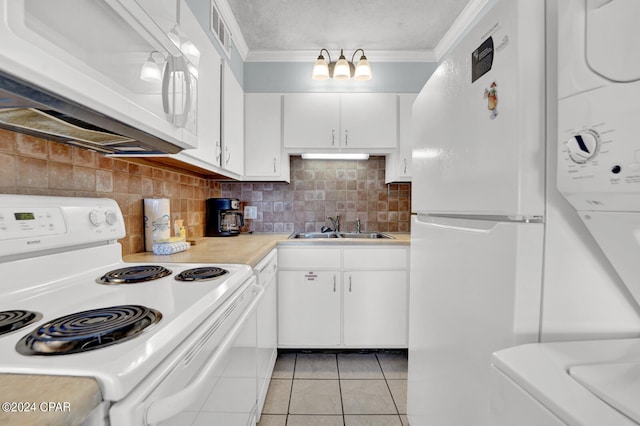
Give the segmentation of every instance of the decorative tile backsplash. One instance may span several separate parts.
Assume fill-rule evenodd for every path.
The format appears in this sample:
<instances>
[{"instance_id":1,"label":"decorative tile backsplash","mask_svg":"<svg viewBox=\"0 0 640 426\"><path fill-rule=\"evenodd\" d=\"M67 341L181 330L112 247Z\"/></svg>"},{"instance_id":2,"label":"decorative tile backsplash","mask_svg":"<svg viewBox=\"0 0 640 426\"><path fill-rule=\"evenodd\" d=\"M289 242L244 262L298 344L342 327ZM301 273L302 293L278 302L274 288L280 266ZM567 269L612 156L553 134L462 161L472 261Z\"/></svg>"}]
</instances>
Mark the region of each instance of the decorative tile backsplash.
<instances>
[{"instance_id":1,"label":"decorative tile backsplash","mask_svg":"<svg viewBox=\"0 0 640 426\"><path fill-rule=\"evenodd\" d=\"M262 183L222 182L221 187L222 197L240 198L243 206L257 206L258 216L255 220L245 220L244 231L268 232L306 232L319 231L323 225L329 226L326 216L341 216L341 231L354 231L356 227L356 220L360 218L362 231L399 232L410 232L410 210L411 187L409 183L385 185L385 157L372 157L365 161L349 161L303 160L297 156L291 158L291 183Z\"/></svg>"},{"instance_id":2,"label":"decorative tile backsplash","mask_svg":"<svg viewBox=\"0 0 640 426\"><path fill-rule=\"evenodd\" d=\"M144 251L143 198L171 198L171 220L183 218L188 238L204 237L205 199L220 196L220 183L209 180L190 173L132 159L118 159L101 155L91 151L0 129L0 193L112 198L117 201L123 213L127 234L121 241L124 255Z\"/></svg>"},{"instance_id":3,"label":"decorative tile backsplash","mask_svg":"<svg viewBox=\"0 0 640 426\"><path fill-rule=\"evenodd\" d=\"M247 219L243 231L269 232L293 232L316 231L327 223L326 216L341 216L341 230L355 231L357 217L361 220L362 231L408 232L410 224L410 184L384 184L385 157L372 157L366 161L335 161L303 160L299 157L291 157L291 183L219 182L188 172L142 160L107 157L91 151L0 129L0 193L87 197L104 197L116 199L123 213L127 234L121 241L124 255L144 251L143 198L169 198L171 202L171 219L184 219L188 238L203 238L205 230L205 200L212 197L228 197L239 198L243 205L257 206L258 218L254 220Z\"/></svg>"}]
</instances>

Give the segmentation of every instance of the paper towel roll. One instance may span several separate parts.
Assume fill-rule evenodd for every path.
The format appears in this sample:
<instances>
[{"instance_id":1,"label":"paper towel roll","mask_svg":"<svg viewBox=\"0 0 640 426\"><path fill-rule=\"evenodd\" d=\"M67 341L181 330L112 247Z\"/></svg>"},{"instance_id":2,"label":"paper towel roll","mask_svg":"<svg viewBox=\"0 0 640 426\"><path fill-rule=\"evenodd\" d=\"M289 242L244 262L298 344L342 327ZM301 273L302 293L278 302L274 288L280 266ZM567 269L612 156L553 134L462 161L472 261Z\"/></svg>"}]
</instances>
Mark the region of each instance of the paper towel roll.
<instances>
[{"instance_id":1,"label":"paper towel roll","mask_svg":"<svg viewBox=\"0 0 640 426\"><path fill-rule=\"evenodd\" d=\"M145 251L153 251L153 243L158 240L169 239L171 235L170 226L170 199L144 199L144 215L145 237Z\"/></svg>"}]
</instances>

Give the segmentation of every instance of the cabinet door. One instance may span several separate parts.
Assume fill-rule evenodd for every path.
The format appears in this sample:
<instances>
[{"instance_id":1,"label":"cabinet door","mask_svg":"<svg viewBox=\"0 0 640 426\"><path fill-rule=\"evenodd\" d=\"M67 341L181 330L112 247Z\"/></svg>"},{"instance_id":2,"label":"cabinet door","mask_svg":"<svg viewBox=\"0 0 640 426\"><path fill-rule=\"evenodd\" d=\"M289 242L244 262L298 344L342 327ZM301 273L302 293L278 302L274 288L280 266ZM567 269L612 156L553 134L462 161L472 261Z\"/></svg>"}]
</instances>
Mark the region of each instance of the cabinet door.
<instances>
[{"instance_id":1,"label":"cabinet door","mask_svg":"<svg viewBox=\"0 0 640 426\"><path fill-rule=\"evenodd\" d=\"M338 148L340 143L340 94L307 93L301 94L284 94L284 147L295 150L295 148L304 150L309 148L324 149Z\"/></svg>"},{"instance_id":2,"label":"cabinet door","mask_svg":"<svg viewBox=\"0 0 640 426\"><path fill-rule=\"evenodd\" d=\"M411 182L412 146L413 142L412 137L412 109L413 103L417 95L415 94L399 94L399 118L398 122L399 126L398 131L399 142L397 150L386 158L386 162L385 183L396 182Z\"/></svg>"},{"instance_id":3,"label":"cabinet door","mask_svg":"<svg viewBox=\"0 0 640 426\"><path fill-rule=\"evenodd\" d=\"M395 149L398 143L397 132L397 94L367 93L365 94L343 94L341 107L342 115L340 140L343 149L364 149L369 151L377 149Z\"/></svg>"},{"instance_id":4,"label":"cabinet door","mask_svg":"<svg viewBox=\"0 0 640 426\"><path fill-rule=\"evenodd\" d=\"M289 157L283 154L281 142L282 130L282 95L273 93L246 93L245 101L245 177L252 178L269 178L273 180L283 179L289 181Z\"/></svg>"},{"instance_id":5,"label":"cabinet door","mask_svg":"<svg viewBox=\"0 0 640 426\"><path fill-rule=\"evenodd\" d=\"M229 171L241 175L243 174L244 164L244 95L242 87L235 77L226 61L223 70L223 77L222 129L223 141L222 166Z\"/></svg>"},{"instance_id":6,"label":"cabinet door","mask_svg":"<svg viewBox=\"0 0 640 426\"><path fill-rule=\"evenodd\" d=\"M280 271L278 277L278 340L280 346L307 347L319 347L336 346L340 344L341 325L340 318L340 271Z\"/></svg>"},{"instance_id":7,"label":"cabinet door","mask_svg":"<svg viewBox=\"0 0 640 426\"><path fill-rule=\"evenodd\" d=\"M407 271L352 271L344 274L344 345L355 347L407 347L407 314L408 310L407 289Z\"/></svg>"}]
</instances>

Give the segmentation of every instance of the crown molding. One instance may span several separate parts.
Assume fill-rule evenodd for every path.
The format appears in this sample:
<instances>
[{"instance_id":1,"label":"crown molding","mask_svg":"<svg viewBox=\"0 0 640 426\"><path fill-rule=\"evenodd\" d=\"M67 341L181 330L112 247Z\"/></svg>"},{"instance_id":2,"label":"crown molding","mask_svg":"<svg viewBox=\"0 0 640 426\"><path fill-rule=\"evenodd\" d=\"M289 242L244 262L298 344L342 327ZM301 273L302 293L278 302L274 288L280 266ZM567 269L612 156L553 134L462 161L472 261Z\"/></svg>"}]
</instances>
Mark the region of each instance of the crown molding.
<instances>
[{"instance_id":1,"label":"crown molding","mask_svg":"<svg viewBox=\"0 0 640 426\"><path fill-rule=\"evenodd\" d=\"M319 56L319 50L291 50L289 51L250 51L246 57L245 62L312 62ZM365 53L368 59L373 62L437 62L436 54L431 50L399 51L378 51L365 49ZM334 52L336 61L340 53L338 49L332 50L327 48L332 56ZM345 56L354 53L348 50Z\"/></svg>"},{"instance_id":2,"label":"crown molding","mask_svg":"<svg viewBox=\"0 0 640 426\"><path fill-rule=\"evenodd\" d=\"M456 19L452 25L435 47L433 50L438 63L447 52L471 26L476 18L481 14L490 3L494 3L496 0L471 0Z\"/></svg>"},{"instance_id":3,"label":"crown molding","mask_svg":"<svg viewBox=\"0 0 640 426\"><path fill-rule=\"evenodd\" d=\"M368 59L378 62L439 62L448 51L470 27L478 16L491 4L497 0L471 0L463 10L443 37L433 49L405 51L384 51L364 50ZM243 35L227 0L215 0L231 33L232 40L237 51L244 62L304 62L313 61L319 54L319 50L250 51ZM338 54L336 48L336 59Z\"/></svg>"}]
</instances>

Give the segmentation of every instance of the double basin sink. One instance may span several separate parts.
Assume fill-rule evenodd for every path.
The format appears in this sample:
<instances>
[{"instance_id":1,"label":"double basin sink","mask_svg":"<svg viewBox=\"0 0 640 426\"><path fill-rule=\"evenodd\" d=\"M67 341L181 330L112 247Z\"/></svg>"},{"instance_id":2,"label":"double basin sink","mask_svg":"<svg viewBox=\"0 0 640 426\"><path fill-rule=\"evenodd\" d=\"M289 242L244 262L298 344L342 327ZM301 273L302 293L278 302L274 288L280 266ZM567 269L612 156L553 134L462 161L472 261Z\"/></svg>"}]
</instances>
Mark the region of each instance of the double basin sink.
<instances>
[{"instance_id":1,"label":"double basin sink","mask_svg":"<svg viewBox=\"0 0 640 426\"><path fill-rule=\"evenodd\" d=\"M289 239L329 239L333 238L340 239L394 239L394 237L380 232L365 232L361 233L351 232L337 232L316 232L298 233L294 233L289 236Z\"/></svg>"}]
</instances>

